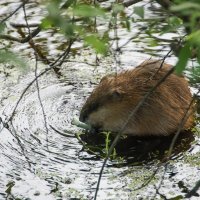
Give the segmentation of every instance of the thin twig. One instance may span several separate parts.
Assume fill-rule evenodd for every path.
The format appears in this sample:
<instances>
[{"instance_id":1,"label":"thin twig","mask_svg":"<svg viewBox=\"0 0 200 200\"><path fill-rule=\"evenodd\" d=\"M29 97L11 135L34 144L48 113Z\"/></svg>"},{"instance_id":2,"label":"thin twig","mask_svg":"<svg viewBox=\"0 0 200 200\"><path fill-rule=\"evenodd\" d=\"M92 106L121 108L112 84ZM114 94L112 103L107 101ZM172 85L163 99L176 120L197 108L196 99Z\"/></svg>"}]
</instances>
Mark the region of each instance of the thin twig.
<instances>
[{"instance_id":1,"label":"thin twig","mask_svg":"<svg viewBox=\"0 0 200 200\"><path fill-rule=\"evenodd\" d=\"M11 22L10 25L15 28L27 28L27 25L22 23L15 23ZM33 23L29 24L29 27L38 27L41 25L38 23Z\"/></svg>"},{"instance_id":2,"label":"thin twig","mask_svg":"<svg viewBox=\"0 0 200 200\"><path fill-rule=\"evenodd\" d=\"M177 131L174 136L171 143L168 151L167 156L167 157L162 161L166 163L164 165L165 169L161 178L161 180L159 186L158 185L157 190L158 192L161 187L164 180L165 175L169 164L170 163L165 161L169 161L172 154L172 152L173 150L178 137L180 134L183 127L191 113L189 112L193 105L194 105L195 97L197 95L200 93L200 89L192 99L190 102L190 103L184 114L184 115L179 124ZM154 199L156 195L157 194L155 194Z\"/></svg>"},{"instance_id":3,"label":"thin twig","mask_svg":"<svg viewBox=\"0 0 200 200\"><path fill-rule=\"evenodd\" d=\"M200 93L200 89L197 93L192 99L182 119L178 127L178 129L174 137L173 138L172 142L171 142L169 150L167 155L167 159L169 159L171 155L176 142L179 135L182 129L182 128L186 122L188 118L191 113L189 113L190 110L193 105L194 105L195 97L197 95Z\"/></svg>"},{"instance_id":4,"label":"thin twig","mask_svg":"<svg viewBox=\"0 0 200 200\"><path fill-rule=\"evenodd\" d=\"M23 0L23 3L20 4L19 7L18 6L15 10L2 20L1 19L0 23L4 23L6 21L11 17L21 8L27 3L28 3L28 0Z\"/></svg>"},{"instance_id":5,"label":"thin twig","mask_svg":"<svg viewBox=\"0 0 200 200\"><path fill-rule=\"evenodd\" d=\"M142 1L143 0L131 0L121 3L119 3L125 7L128 7L132 5ZM104 9L107 11L113 10L112 9L112 5L106 8Z\"/></svg>"},{"instance_id":6,"label":"thin twig","mask_svg":"<svg viewBox=\"0 0 200 200\"><path fill-rule=\"evenodd\" d=\"M41 107L44 120L44 124L46 131L46 140L47 148L48 150L48 145L49 141L48 139L49 131L48 127L46 114L45 112L44 105L43 105L40 93L40 89L38 79L36 79L36 86L38 95L38 99ZM35 55L35 63L36 61L35 66L35 77L37 77L37 73L38 65L37 55Z\"/></svg>"},{"instance_id":7,"label":"thin twig","mask_svg":"<svg viewBox=\"0 0 200 200\"><path fill-rule=\"evenodd\" d=\"M24 157L28 164L30 171L31 169L31 164L28 157L26 156L25 151L25 150L22 143L17 134L14 128L14 126L11 120L10 123L12 127L12 132L9 127L9 129L8 129L11 134L14 138L16 138L18 144Z\"/></svg>"},{"instance_id":8,"label":"thin twig","mask_svg":"<svg viewBox=\"0 0 200 200\"><path fill-rule=\"evenodd\" d=\"M127 1L123 3L124 7L128 7L132 5L142 1L143 0L131 0Z\"/></svg>"},{"instance_id":9,"label":"thin twig","mask_svg":"<svg viewBox=\"0 0 200 200\"><path fill-rule=\"evenodd\" d=\"M71 41L68 47L63 54L59 57L58 58L55 62L51 64L49 68L47 68L36 76L27 86L22 93L19 98L18 101L17 101L15 106L11 115L8 119L6 123L9 123L7 122L12 121L12 119L14 116L18 106L24 96L28 90L33 84L36 80L45 74L49 71L53 69L55 65L56 66L60 66L59 64L61 63L62 65L62 62L60 62L58 65L57 63L60 59L64 57L66 58L70 51L71 47L71 45L74 43L72 42Z\"/></svg>"},{"instance_id":10,"label":"thin twig","mask_svg":"<svg viewBox=\"0 0 200 200\"><path fill-rule=\"evenodd\" d=\"M149 90L149 91L137 105L132 111L128 117L126 123L125 121L124 125L119 132L112 143L110 148L109 149L108 153L105 159L104 160L103 164L101 168L99 176L95 193L95 195L94 199L96 200L98 191L99 189L100 183L104 168L106 164L108 159L117 143L124 130L128 124L130 120L141 107L152 93L156 90L156 88L162 84L169 75L173 73L174 69L174 67L172 67L157 83L153 88Z\"/></svg>"},{"instance_id":11,"label":"thin twig","mask_svg":"<svg viewBox=\"0 0 200 200\"><path fill-rule=\"evenodd\" d=\"M167 58L167 56L168 58L173 49L171 48L168 52L163 58L160 66L158 69L149 79L153 79L161 69L162 68L164 63ZM179 41L177 45L179 45L180 46L185 36L183 36Z\"/></svg>"},{"instance_id":12,"label":"thin twig","mask_svg":"<svg viewBox=\"0 0 200 200\"><path fill-rule=\"evenodd\" d=\"M162 58L162 61L159 68L157 70L149 79L149 80L154 78L157 74L162 68L164 64L165 61L168 57L172 51L172 49L170 49L166 55Z\"/></svg>"},{"instance_id":13,"label":"thin twig","mask_svg":"<svg viewBox=\"0 0 200 200\"><path fill-rule=\"evenodd\" d=\"M152 176L148 177L149 178L145 181L147 182L145 182L140 186L132 190L134 191L139 190L147 186L153 179L157 173L159 171L160 167L157 167L155 171L154 169L154 172L150 175Z\"/></svg>"},{"instance_id":14,"label":"thin twig","mask_svg":"<svg viewBox=\"0 0 200 200\"><path fill-rule=\"evenodd\" d=\"M115 41L116 45L116 47L117 51L114 51L114 58L116 65L115 63L116 67L116 74L118 70L118 67L119 69L121 63L120 56L119 42L118 31L117 22L118 24L118 16L116 13L114 16L115 25L114 23L114 35L116 39Z\"/></svg>"},{"instance_id":15,"label":"thin twig","mask_svg":"<svg viewBox=\"0 0 200 200\"><path fill-rule=\"evenodd\" d=\"M36 86L38 95L38 99L41 107L44 120L44 123L46 131L46 138L47 150L48 148L48 139L49 131L48 127L47 120L43 104L41 98L39 84L38 79L36 79ZM35 51L36 47L36 46L31 36L29 24L27 18L26 9L24 4L23 7L23 8L25 20L28 30L30 38L30 39L32 42L35 52L35 77L37 77L38 63L38 55L36 49Z\"/></svg>"}]
</instances>

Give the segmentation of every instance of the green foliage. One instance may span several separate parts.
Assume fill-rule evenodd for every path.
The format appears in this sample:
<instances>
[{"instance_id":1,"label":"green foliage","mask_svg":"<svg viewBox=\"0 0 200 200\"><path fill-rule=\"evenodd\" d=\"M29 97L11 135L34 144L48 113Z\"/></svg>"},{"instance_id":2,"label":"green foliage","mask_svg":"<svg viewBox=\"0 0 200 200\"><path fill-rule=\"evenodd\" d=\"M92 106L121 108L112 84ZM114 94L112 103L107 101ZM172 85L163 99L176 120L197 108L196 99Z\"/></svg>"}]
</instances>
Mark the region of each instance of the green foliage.
<instances>
[{"instance_id":1,"label":"green foliage","mask_svg":"<svg viewBox=\"0 0 200 200\"><path fill-rule=\"evenodd\" d=\"M52 27L59 28L62 33L68 38L74 38L75 36L75 32L74 34L75 28L75 26L72 21L70 17L71 16L63 16L62 14L62 10L60 10L58 2L54 1L52 3L47 6L48 14L48 16L43 19L41 24L41 28L45 29L54 28Z\"/></svg>"},{"instance_id":2,"label":"green foliage","mask_svg":"<svg viewBox=\"0 0 200 200\"><path fill-rule=\"evenodd\" d=\"M4 23L0 23L0 35L5 29L6 25Z\"/></svg>"},{"instance_id":3,"label":"green foliage","mask_svg":"<svg viewBox=\"0 0 200 200\"><path fill-rule=\"evenodd\" d=\"M98 17L105 19L105 11L101 8L95 5L89 5L82 2L78 2L74 0L69 0L65 2L61 7L60 5L61 1L53 1L47 6L48 14L42 21L41 26L44 29L56 28L68 38L83 40L85 44L93 48L98 54L106 55L108 51L107 38L102 37L102 35L98 34L95 23L95 19Z\"/></svg>"},{"instance_id":4,"label":"green foliage","mask_svg":"<svg viewBox=\"0 0 200 200\"><path fill-rule=\"evenodd\" d=\"M76 5L73 10L75 16L86 17L94 17L101 16L105 17L105 11L104 13L103 9L89 5L83 4L78 4L80 5Z\"/></svg>"},{"instance_id":5,"label":"green foliage","mask_svg":"<svg viewBox=\"0 0 200 200\"><path fill-rule=\"evenodd\" d=\"M12 64L19 67L24 70L24 68L25 70L28 66L25 60L21 57L17 55L17 54L7 50L0 50L0 63L7 63Z\"/></svg>"},{"instance_id":6,"label":"green foliage","mask_svg":"<svg viewBox=\"0 0 200 200\"><path fill-rule=\"evenodd\" d=\"M160 33L160 35L171 32L175 32L176 33L179 28L183 25L183 21L178 17L174 16L172 16L166 19L166 25L164 25Z\"/></svg>"},{"instance_id":7,"label":"green foliage","mask_svg":"<svg viewBox=\"0 0 200 200\"><path fill-rule=\"evenodd\" d=\"M189 75L189 77L188 77L190 81L191 85L192 84L200 83L200 66L199 65L192 68L190 68L188 69Z\"/></svg>"},{"instance_id":8,"label":"green foliage","mask_svg":"<svg viewBox=\"0 0 200 200\"><path fill-rule=\"evenodd\" d=\"M108 47L104 41L101 39L97 37L99 36L93 35L88 35L90 36L86 36L84 39L86 44L90 45L92 48L96 50L96 52L101 54L106 55L108 51Z\"/></svg>"},{"instance_id":9,"label":"green foliage","mask_svg":"<svg viewBox=\"0 0 200 200\"><path fill-rule=\"evenodd\" d=\"M184 70L185 70L187 63L190 58L196 58L197 63L200 63L200 29L199 31L200 27L199 21L200 17L200 2L197 0L185 1L187 0L175 0L173 6L171 6L170 11L174 13L177 17L174 18L174 16L168 18L170 26L175 28L174 29L175 33L177 29L182 26L184 27L187 33L187 35L183 41L184 44L179 53L178 60L176 67L176 71L179 75ZM200 80L196 78L196 76L198 72L198 66L197 69L193 71L192 76L193 76L192 81L198 81ZM177 20L181 18L181 21ZM169 31L173 29L171 29L166 30Z\"/></svg>"},{"instance_id":10,"label":"green foliage","mask_svg":"<svg viewBox=\"0 0 200 200\"><path fill-rule=\"evenodd\" d=\"M68 39L77 40L83 44L93 49L97 54L108 55L111 39L110 37L113 33L113 29L124 28L131 33L131 29L140 19L132 19L134 14L147 21L146 27L140 30L140 34L137 39L140 41L140 37L144 32L147 39L148 37L148 46L153 47L160 45L160 41L153 34L161 35L167 33L177 33L177 39L170 47L177 47L173 50L178 54L178 61L176 67L176 73L180 74L185 69L190 58L195 58L200 64L200 25L199 21L200 17L200 0L194 0L189 1L185 0L173 0L173 4L165 14L159 18L154 18L148 19L145 15L145 11L144 6L133 5L133 9L132 13L126 11L123 3L114 3L107 9L103 8L100 2L94 2L90 0L49 0L46 6L47 14L42 20L40 25L42 29L48 30L53 29L63 34ZM20 66L25 66L25 62L12 52L1 50L0 62L16 63ZM0 34L5 30L5 24L0 24ZM185 28L187 34L185 38L183 36L183 28ZM103 24L104 28L99 29L98 24ZM182 32L182 36L180 36L180 28ZM182 43L176 42L182 39ZM193 72L197 73L198 70ZM114 38L115 40L119 38ZM131 41L136 41L135 39Z\"/></svg>"},{"instance_id":11,"label":"green foliage","mask_svg":"<svg viewBox=\"0 0 200 200\"><path fill-rule=\"evenodd\" d=\"M170 25L170 26L174 26L177 27L175 28L180 27L180 24L181 26L183 22L179 17L173 16L171 17L169 17L168 20L167 20Z\"/></svg>"},{"instance_id":12,"label":"green foliage","mask_svg":"<svg viewBox=\"0 0 200 200\"><path fill-rule=\"evenodd\" d=\"M181 50L179 56L178 62L177 62L175 70L177 74L181 74L182 72L185 68L190 57L191 51L190 52L190 47L187 43Z\"/></svg>"},{"instance_id":13,"label":"green foliage","mask_svg":"<svg viewBox=\"0 0 200 200\"><path fill-rule=\"evenodd\" d=\"M190 43L191 45L200 47L200 30L199 30L197 31L196 31L190 34L187 38L187 39Z\"/></svg>"},{"instance_id":14,"label":"green foliage","mask_svg":"<svg viewBox=\"0 0 200 200\"><path fill-rule=\"evenodd\" d=\"M123 11L124 11L124 6L120 4L115 4L117 3L113 4L112 9L113 14L115 15Z\"/></svg>"},{"instance_id":15,"label":"green foliage","mask_svg":"<svg viewBox=\"0 0 200 200\"><path fill-rule=\"evenodd\" d=\"M132 18L126 12L125 7L120 3L113 3L111 9L107 9L101 8L101 4L86 0L51 0L49 5L47 7L48 14L42 21L41 27L44 29L56 29L65 35L67 39L77 39L85 44L95 50L97 54L108 55L109 50L110 32L112 29L120 26L130 31L133 23L136 22L131 20ZM144 32L149 35L149 46L154 47L159 45L159 41L152 34L158 33L161 35L167 33L178 33L179 29L183 27L189 32L183 40L182 44L176 41L172 47L176 47L174 50L178 52L178 61L176 67L176 73L181 74L186 67L188 62L191 57L196 57L198 62L200 63L200 32L199 28L200 8L200 2L197 0L188 1L184 0L174 0L174 4L168 10L174 14L168 13L168 15L163 18L154 18L148 21L148 29L143 29ZM145 15L144 6L133 6L133 13L144 19ZM103 32L98 31L98 20L100 23L103 19L104 23L109 23L109 28L104 30Z\"/></svg>"},{"instance_id":16,"label":"green foliage","mask_svg":"<svg viewBox=\"0 0 200 200\"><path fill-rule=\"evenodd\" d=\"M200 28L198 23L200 15L200 2L198 1L193 0L189 2L187 1L183 2L185 1L180 2L175 5L171 7L171 11L175 13L181 17L185 20L185 24L183 25L186 27L188 27L192 30L190 31L198 30Z\"/></svg>"},{"instance_id":17,"label":"green foliage","mask_svg":"<svg viewBox=\"0 0 200 200\"><path fill-rule=\"evenodd\" d=\"M111 132L103 132L104 135L105 133L105 150L104 148L105 152L105 155L108 155L110 146L112 141L111 142L110 136L111 138ZM116 155L116 150L115 147L111 155L110 154L110 158L115 159L116 159L117 153Z\"/></svg>"},{"instance_id":18,"label":"green foliage","mask_svg":"<svg viewBox=\"0 0 200 200\"><path fill-rule=\"evenodd\" d=\"M187 14L187 13L191 13L190 10L198 10L200 9L200 5L198 3L188 2L183 2L183 1L177 5L171 7L171 10L177 12L181 12Z\"/></svg>"}]
</instances>

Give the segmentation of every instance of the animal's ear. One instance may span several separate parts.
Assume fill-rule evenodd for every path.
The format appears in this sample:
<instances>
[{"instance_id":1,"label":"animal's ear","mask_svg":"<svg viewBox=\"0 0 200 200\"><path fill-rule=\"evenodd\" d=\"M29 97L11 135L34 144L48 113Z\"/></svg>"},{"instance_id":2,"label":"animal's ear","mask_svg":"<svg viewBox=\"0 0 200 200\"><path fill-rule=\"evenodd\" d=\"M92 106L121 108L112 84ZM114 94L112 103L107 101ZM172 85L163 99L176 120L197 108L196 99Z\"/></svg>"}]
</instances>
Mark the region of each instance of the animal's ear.
<instances>
[{"instance_id":1,"label":"animal's ear","mask_svg":"<svg viewBox=\"0 0 200 200\"><path fill-rule=\"evenodd\" d=\"M114 74L109 74L105 76L101 79L100 83L104 81L106 81L114 79L116 77L116 73L112 73Z\"/></svg>"}]
</instances>

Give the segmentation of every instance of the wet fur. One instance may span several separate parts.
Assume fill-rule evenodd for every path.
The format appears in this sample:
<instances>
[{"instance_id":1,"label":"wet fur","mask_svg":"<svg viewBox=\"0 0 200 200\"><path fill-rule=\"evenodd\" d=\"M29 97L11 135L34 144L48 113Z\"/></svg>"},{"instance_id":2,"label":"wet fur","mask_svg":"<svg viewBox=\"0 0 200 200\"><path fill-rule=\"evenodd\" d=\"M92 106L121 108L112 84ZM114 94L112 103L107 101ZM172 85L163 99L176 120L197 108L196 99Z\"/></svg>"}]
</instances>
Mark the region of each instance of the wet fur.
<instances>
[{"instance_id":1,"label":"wet fur","mask_svg":"<svg viewBox=\"0 0 200 200\"><path fill-rule=\"evenodd\" d=\"M129 116L136 106L150 89L155 86L158 81L170 70L172 66L167 64L163 64L161 69L159 70L161 63L160 61L154 61L150 60L143 63L134 69L126 71L116 75L107 76L103 77L99 85L94 90L85 103L81 111L80 120L102 130L117 132L121 131ZM168 135L176 131L192 99L187 80L182 76L178 76L172 73L149 97L134 116L133 115L122 133L127 134L143 136L144 135ZM182 128L184 130L191 128L193 124L193 113L192 108L189 111L189 116L186 122Z\"/></svg>"}]
</instances>

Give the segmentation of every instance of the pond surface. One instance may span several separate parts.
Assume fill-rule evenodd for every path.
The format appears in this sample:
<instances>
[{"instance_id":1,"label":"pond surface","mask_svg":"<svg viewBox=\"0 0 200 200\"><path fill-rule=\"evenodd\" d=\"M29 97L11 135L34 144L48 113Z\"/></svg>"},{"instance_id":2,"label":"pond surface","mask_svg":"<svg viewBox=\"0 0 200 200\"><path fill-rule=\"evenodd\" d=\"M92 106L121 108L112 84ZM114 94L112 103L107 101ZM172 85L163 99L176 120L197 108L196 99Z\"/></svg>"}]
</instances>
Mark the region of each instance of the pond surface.
<instances>
[{"instance_id":1,"label":"pond surface","mask_svg":"<svg viewBox=\"0 0 200 200\"><path fill-rule=\"evenodd\" d=\"M3 128L3 124L11 115L19 98L26 87L35 77L34 69L35 63L32 49L28 45L11 42L12 50L20 53L27 61L30 68L24 71L10 65L0 65L0 115L1 119L0 146L0 199L31 199L36 200L67 199L93 199L99 174L106 152L105 135L94 136L86 133L81 129L71 124L72 119L78 117L82 104L103 75L116 71L115 61L112 57L100 59L100 64L95 66L96 56L90 50L86 49L79 54L70 57L70 61L63 64L61 70L62 75L58 77L52 70L39 78L39 96L37 87L34 83L28 90L20 102L9 126ZM108 162L104 170L97 199L184 199L185 195L191 190L200 179L200 136L197 130L193 133L183 133L177 142L173 154L172 160L168 165L166 170L164 166L158 167L159 163L164 159L173 137L159 138L122 138L115 149L116 153ZM125 46L120 57L121 64L119 70L130 68L153 56L144 52L143 49L150 49L143 39L144 34L139 41L131 43ZM47 57L54 59L62 52L63 37L58 34L50 37L51 33L42 32L35 40L45 48ZM44 7L38 5L40 1L34 1L26 6L31 23L39 23L44 12ZM15 10L20 1L0 1L0 17L3 19L8 10ZM138 34L139 28L128 34L122 29L119 33L121 39L119 44L124 44L131 37ZM167 44L161 43L160 46L150 52L158 57L165 55L169 49ZM8 25L14 18L16 23L24 23L22 9L17 14L8 20ZM151 5L145 3L148 18L159 16L158 13L152 14ZM167 62L174 64L177 59L173 56L168 58ZM196 191L190 199L199 199L200 192ZM44 70L47 66L39 62L39 71ZM142 187L151 177L157 171L148 186ZM146 21L137 23L142 27L146 25ZM8 32L14 34L14 30L11 26ZM81 45L77 43L72 48L76 48ZM155 190L160 186L159 193ZM200 126L197 121L197 129ZM4 45L5 41L0 44ZM138 6L143 4L135 4Z\"/></svg>"}]
</instances>

